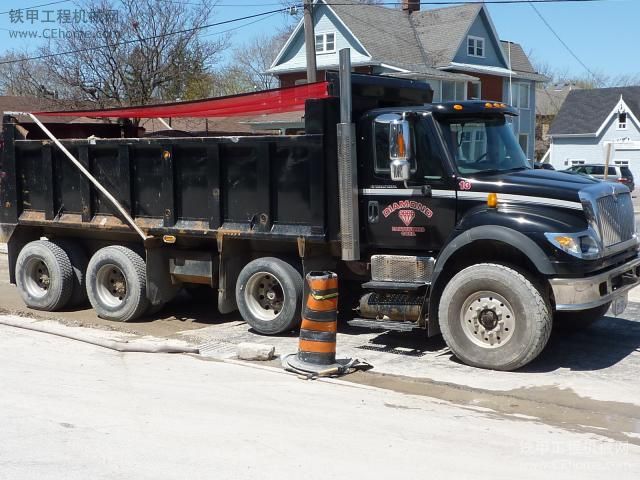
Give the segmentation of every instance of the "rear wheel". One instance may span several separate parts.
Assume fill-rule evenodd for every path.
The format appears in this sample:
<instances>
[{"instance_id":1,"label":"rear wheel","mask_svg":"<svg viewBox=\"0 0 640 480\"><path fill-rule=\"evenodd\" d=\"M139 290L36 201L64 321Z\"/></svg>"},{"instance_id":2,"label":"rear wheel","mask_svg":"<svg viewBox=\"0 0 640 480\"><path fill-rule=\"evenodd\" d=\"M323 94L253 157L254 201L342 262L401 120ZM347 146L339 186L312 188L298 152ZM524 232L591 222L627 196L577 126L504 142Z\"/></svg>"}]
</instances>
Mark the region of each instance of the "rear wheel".
<instances>
[{"instance_id":1,"label":"rear wheel","mask_svg":"<svg viewBox=\"0 0 640 480\"><path fill-rule=\"evenodd\" d=\"M27 244L19 253L16 265L16 282L19 293L27 306L36 310L51 311L60 310L68 304L74 289L74 277L72 265L68 255L61 247L51 242L38 240Z\"/></svg>"},{"instance_id":2,"label":"rear wheel","mask_svg":"<svg viewBox=\"0 0 640 480\"><path fill-rule=\"evenodd\" d=\"M257 332L268 335L276 334L291 330L299 326L301 319L300 315L303 290L303 283L302 276L294 267L280 259L270 257L266 257L252 261L246 265L240 273L236 286L236 301L240 312L245 321Z\"/></svg>"},{"instance_id":3,"label":"rear wheel","mask_svg":"<svg viewBox=\"0 0 640 480\"><path fill-rule=\"evenodd\" d=\"M505 266L494 264L479 264L467 268L455 275L444 289L439 306L440 327L447 345L460 360L469 365L478 367L505 371L518 369L537 357L547 343L551 331L552 319L549 307L538 287L519 272Z\"/></svg>"},{"instance_id":4,"label":"rear wheel","mask_svg":"<svg viewBox=\"0 0 640 480\"><path fill-rule=\"evenodd\" d=\"M81 247L71 241L65 240L55 240L54 243L63 249L66 253L72 265L74 280L73 292L68 304L69 308L84 305L88 302L88 298L86 290L86 272L88 264L88 257Z\"/></svg>"},{"instance_id":5,"label":"rear wheel","mask_svg":"<svg viewBox=\"0 0 640 480\"><path fill-rule=\"evenodd\" d=\"M100 317L108 320L121 321L135 320L146 312L149 304L146 295L146 268L145 263L141 256L129 248L118 246L108 246L95 253L91 259L87 271L87 291L91 304Z\"/></svg>"},{"instance_id":6,"label":"rear wheel","mask_svg":"<svg viewBox=\"0 0 640 480\"><path fill-rule=\"evenodd\" d=\"M554 318L554 326L557 330L567 332L573 332L583 330L589 327L602 318L610 308L611 302L605 304L591 309L580 311L556 311Z\"/></svg>"}]
</instances>

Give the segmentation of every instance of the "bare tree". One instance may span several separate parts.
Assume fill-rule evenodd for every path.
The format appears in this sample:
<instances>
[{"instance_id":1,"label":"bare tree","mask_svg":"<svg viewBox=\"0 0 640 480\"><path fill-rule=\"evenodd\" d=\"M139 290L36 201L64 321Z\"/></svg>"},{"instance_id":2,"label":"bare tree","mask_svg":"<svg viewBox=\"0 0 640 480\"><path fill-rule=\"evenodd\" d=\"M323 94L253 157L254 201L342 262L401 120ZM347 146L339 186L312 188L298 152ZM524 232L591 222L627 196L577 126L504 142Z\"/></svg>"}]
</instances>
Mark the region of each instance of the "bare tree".
<instances>
[{"instance_id":1,"label":"bare tree","mask_svg":"<svg viewBox=\"0 0 640 480\"><path fill-rule=\"evenodd\" d=\"M85 24L74 24L64 39L50 42L43 50L43 54L61 54L47 59L52 77L67 87L74 97L95 102L102 106L136 104L146 104L152 101L181 99L194 90L191 83L200 83L227 44L227 38L210 41L201 40L199 28L212 22L214 2L168 2L164 0L83 0L80 4L85 11L93 15L92 22Z\"/></svg>"},{"instance_id":2,"label":"bare tree","mask_svg":"<svg viewBox=\"0 0 640 480\"><path fill-rule=\"evenodd\" d=\"M26 61L29 56L27 53L13 50L8 52L0 57L0 91L3 95L26 96L30 96L44 98L56 98L64 94L61 85L57 85L52 82L47 70L46 65L41 61Z\"/></svg>"},{"instance_id":3,"label":"bare tree","mask_svg":"<svg viewBox=\"0 0 640 480\"><path fill-rule=\"evenodd\" d=\"M281 32L273 36L262 34L256 37L252 40L234 49L233 62L234 66L242 71L254 88L260 90L273 88L277 86L277 80L273 75L266 73L279 52L286 39Z\"/></svg>"}]
</instances>

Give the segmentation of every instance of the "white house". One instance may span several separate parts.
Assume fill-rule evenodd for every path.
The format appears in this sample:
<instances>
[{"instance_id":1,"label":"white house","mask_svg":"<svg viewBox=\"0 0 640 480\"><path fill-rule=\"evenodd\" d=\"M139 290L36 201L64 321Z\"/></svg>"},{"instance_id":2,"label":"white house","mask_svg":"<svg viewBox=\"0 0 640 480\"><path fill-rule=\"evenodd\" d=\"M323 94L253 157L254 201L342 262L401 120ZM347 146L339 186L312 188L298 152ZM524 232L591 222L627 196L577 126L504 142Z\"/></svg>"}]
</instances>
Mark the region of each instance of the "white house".
<instances>
[{"instance_id":1,"label":"white house","mask_svg":"<svg viewBox=\"0 0 640 480\"><path fill-rule=\"evenodd\" d=\"M640 115L640 86L583 90L575 90L570 92L549 130L549 136L551 140L550 151L550 163L557 169L565 169L573 165L596 163L604 163L607 145L611 143L614 147L611 159L611 165L629 166L636 180L640 178L640 123L637 119Z\"/></svg>"}]
</instances>

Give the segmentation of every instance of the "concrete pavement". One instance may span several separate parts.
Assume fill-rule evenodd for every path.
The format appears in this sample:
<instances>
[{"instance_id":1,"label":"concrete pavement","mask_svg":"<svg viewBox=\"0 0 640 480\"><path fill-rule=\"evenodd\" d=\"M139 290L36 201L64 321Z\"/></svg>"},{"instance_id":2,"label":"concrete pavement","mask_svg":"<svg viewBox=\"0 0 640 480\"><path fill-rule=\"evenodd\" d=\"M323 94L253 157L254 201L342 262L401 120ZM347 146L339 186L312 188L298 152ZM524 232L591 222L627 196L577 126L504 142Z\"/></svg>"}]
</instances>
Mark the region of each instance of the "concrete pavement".
<instances>
[{"instance_id":1,"label":"concrete pavement","mask_svg":"<svg viewBox=\"0 0 640 480\"><path fill-rule=\"evenodd\" d=\"M341 383L306 382L289 375L184 356L123 354L64 339L0 326L0 426L0 478L12 479L213 478L217 479L328 478L440 478L599 479L606 475L620 480L635 479L640 465L640 446L564 430L532 421L523 415L503 415L470 405L463 408L426 398Z\"/></svg>"}]
</instances>

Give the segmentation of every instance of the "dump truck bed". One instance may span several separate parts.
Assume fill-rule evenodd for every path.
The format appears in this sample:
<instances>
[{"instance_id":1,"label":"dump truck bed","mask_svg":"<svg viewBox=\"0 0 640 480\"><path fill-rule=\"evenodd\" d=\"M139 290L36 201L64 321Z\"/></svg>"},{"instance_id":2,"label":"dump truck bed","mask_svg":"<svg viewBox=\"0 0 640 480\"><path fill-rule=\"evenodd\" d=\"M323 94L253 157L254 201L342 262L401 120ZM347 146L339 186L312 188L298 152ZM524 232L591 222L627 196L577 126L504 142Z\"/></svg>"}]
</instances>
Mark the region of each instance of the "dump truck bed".
<instances>
[{"instance_id":1,"label":"dump truck bed","mask_svg":"<svg viewBox=\"0 0 640 480\"><path fill-rule=\"evenodd\" d=\"M240 235L287 238L305 237L318 240L326 239L327 227L326 223L325 172L328 158L335 156L331 140L327 145L322 112L327 110L327 101L316 101L307 113L316 121L307 123L311 133L294 136L276 136L169 138L61 139L62 143L124 207L147 234L157 236L177 234L200 237L214 236L220 230ZM80 228L86 231L132 231L110 203L57 147L47 140L14 140L15 123L5 116L2 191L1 223L39 226L51 229Z\"/></svg>"}]
</instances>

